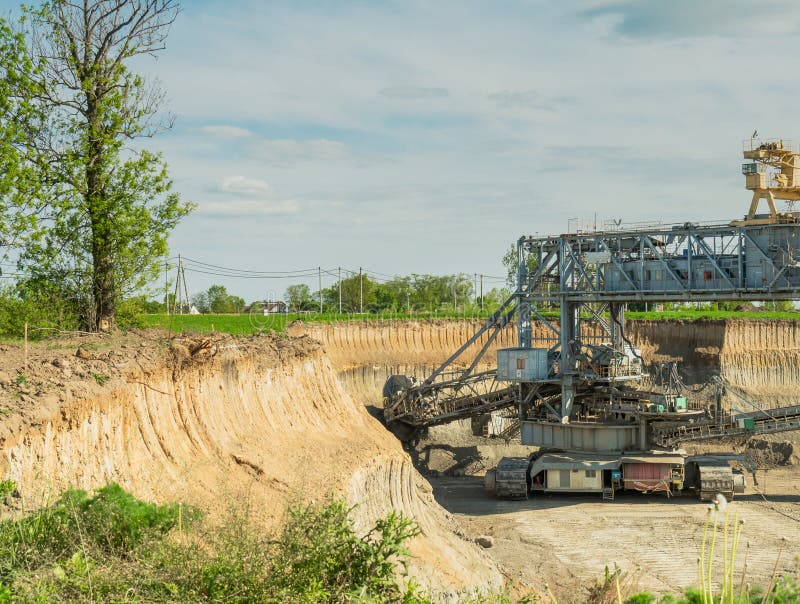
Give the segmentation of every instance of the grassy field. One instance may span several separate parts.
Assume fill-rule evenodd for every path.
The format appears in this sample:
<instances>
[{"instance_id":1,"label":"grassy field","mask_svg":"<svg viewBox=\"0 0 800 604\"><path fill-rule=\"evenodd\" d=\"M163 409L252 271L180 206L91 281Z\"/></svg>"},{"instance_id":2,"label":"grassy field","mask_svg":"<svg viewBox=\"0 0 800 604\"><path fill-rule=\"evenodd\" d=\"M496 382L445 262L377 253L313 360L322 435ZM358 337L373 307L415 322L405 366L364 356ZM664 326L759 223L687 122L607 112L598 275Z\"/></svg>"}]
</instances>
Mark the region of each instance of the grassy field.
<instances>
[{"instance_id":1,"label":"grassy field","mask_svg":"<svg viewBox=\"0 0 800 604\"><path fill-rule=\"evenodd\" d=\"M330 323L365 321L375 322L397 320L458 319L468 319L485 320L486 315L475 314L449 313L416 313L412 315L401 313L388 313L340 314L336 313L288 314L266 316L242 314L171 315L157 314L142 315L140 319L143 327L152 327L177 332L209 333L213 331L234 334L251 334L269 331L281 332L290 323L298 319L305 322Z\"/></svg>"},{"instance_id":2,"label":"grassy field","mask_svg":"<svg viewBox=\"0 0 800 604\"><path fill-rule=\"evenodd\" d=\"M144 315L140 319L144 327L160 328L174 332L209 333L213 331L234 334L251 334L269 331L282 332L286 325L297 319L307 322L317 322L330 323L360 321L419 320L436 319L485 320L487 314L441 313L416 313L412 315L397 313L369 314L326 314L296 314L265 316L208 314L204 315L177 315L171 316L162 314ZM658 312L628 312L626 316L631 320L700 321L734 319L761 320L800 320L800 312L746 312L707 310L681 310ZM542 313L549 318L558 318L558 314L554 312Z\"/></svg>"},{"instance_id":3,"label":"grassy field","mask_svg":"<svg viewBox=\"0 0 800 604\"><path fill-rule=\"evenodd\" d=\"M776 319L795 320L800 320L800 312L794 311L745 311L699 310L686 310L651 312L626 312L626 318L634 320L679 320L688 321L711 320L739 319L758 320L772 320Z\"/></svg>"}]
</instances>

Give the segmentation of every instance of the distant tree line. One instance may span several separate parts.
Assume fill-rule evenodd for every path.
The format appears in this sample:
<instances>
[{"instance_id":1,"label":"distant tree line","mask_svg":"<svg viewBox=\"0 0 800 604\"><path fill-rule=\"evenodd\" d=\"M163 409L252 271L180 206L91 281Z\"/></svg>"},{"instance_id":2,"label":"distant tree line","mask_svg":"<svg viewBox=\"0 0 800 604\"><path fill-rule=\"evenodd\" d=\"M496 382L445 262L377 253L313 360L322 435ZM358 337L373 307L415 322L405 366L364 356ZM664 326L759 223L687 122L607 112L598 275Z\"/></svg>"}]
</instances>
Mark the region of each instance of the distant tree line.
<instances>
[{"instance_id":1,"label":"distant tree line","mask_svg":"<svg viewBox=\"0 0 800 604\"><path fill-rule=\"evenodd\" d=\"M481 306L482 301L484 309L493 309L510 295L509 290L493 288L484 292L483 301L475 290L472 279L468 275L462 274L441 276L412 274L380 282L364 274L349 276L322 290L313 292L309 286L302 284L289 286L285 293L285 300L292 312L319 311L321 300L323 312L339 312L340 308L343 313L362 312L432 312L438 310L462 310Z\"/></svg>"}]
</instances>

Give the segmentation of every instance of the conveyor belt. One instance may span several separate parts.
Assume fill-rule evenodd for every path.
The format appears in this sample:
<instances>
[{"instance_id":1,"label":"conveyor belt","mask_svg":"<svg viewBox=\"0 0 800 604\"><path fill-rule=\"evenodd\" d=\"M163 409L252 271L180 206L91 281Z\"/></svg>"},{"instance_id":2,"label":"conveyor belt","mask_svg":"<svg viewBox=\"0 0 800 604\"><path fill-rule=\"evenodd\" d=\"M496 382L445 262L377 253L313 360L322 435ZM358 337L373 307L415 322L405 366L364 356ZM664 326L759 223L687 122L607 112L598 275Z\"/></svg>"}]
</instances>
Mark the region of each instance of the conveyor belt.
<instances>
[{"instance_id":1,"label":"conveyor belt","mask_svg":"<svg viewBox=\"0 0 800 604\"><path fill-rule=\"evenodd\" d=\"M654 432L659 443L665 446L674 446L682 442L754 435L778 433L800 429L800 406L788 406L772 409L731 415L726 417L726 421L720 422L709 420L694 423L690 423L662 430L654 425ZM752 427L741 426L739 420L752 420Z\"/></svg>"}]
</instances>

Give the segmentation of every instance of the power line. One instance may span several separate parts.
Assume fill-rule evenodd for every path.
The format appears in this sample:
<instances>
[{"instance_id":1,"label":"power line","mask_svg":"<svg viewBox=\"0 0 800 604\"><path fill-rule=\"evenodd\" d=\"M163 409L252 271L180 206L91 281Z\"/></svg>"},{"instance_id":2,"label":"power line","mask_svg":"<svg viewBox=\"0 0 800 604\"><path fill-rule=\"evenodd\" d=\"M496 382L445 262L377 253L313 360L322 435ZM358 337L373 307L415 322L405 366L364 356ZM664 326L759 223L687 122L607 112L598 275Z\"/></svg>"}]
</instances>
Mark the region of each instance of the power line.
<instances>
[{"instance_id":1,"label":"power line","mask_svg":"<svg viewBox=\"0 0 800 604\"><path fill-rule=\"evenodd\" d=\"M318 272L318 268L303 269L288 271L256 271L245 269L230 268L203 262L184 257L183 261L198 265L203 267L216 269L232 273L244 273L262 275L283 275L302 274L315 274Z\"/></svg>"},{"instance_id":2,"label":"power line","mask_svg":"<svg viewBox=\"0 0 800 604\"><path fill-rule=\"evenodd\" d=\"M237 273L229 273L217 271L209 271L196 268L184 267L184 271L223 277L233 278L248 279L295 279L305 277L310 277L317 276L317 271L302 274L282 275L267 274L257 275L252 275Z\"/></svg>"}]
</instances>

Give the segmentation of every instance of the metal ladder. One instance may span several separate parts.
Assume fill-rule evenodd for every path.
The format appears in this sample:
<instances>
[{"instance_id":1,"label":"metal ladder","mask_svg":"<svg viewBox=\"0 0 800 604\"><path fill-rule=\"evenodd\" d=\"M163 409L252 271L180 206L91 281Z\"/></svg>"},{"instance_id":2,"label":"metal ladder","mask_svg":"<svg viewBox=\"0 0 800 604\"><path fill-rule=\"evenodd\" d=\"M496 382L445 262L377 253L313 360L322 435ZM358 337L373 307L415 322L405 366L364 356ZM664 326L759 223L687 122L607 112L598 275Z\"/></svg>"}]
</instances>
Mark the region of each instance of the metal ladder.
<instances>
[{"instance_id":1,"label":"metal ladder","mask_svg":"<svg viewBox=\"0 0 800 604\"><path fill-rule=\"evenodd\" d=\"M602 492L602 499L605 501L613 501L614 499L614 488L612 487L603 487Z\"/></svg>"}]
</instances>

